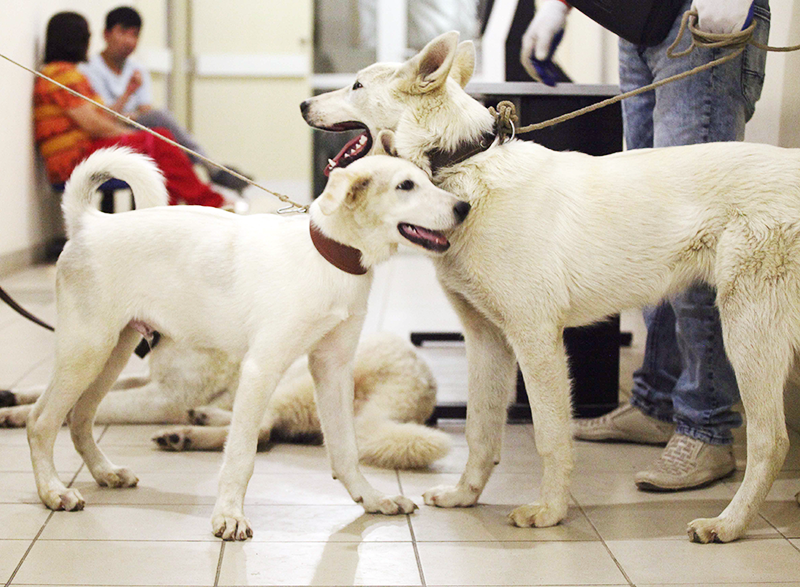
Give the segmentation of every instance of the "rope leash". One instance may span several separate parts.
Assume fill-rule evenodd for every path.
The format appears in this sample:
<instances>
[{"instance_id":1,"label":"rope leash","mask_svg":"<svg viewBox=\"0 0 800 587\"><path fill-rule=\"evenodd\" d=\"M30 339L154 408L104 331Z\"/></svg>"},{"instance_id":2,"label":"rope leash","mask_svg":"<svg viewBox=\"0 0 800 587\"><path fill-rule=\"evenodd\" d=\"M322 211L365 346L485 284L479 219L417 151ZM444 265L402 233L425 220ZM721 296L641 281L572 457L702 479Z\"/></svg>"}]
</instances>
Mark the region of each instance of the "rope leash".
<instances>
[{"instance_id":1,"label":"rope leash","mask_svg":"<svg viewBox=\"0 0 800 587\"><path fill-rule=\"evenodd\" d=\"M498 132L503 140L515 133L520 134L543 129L572 119L682 79L731 61L741 55L748 44L765 51L774 52L788 52L800 50L800 45L785 47L772 47L755 41L752 36L756 26L755 20L742 31L724 34L703 32L696 27L698 15L696 10L689 10L683 16L677 37L667 50L668 57L677 58L686 56L696 48L732 48L731 52L708 63L653 83L554 118L520 128L514 127L518 119L513 102L501 100L496 109L490 106L489 110L496 119ZM688 29L693 37L689 47L682 51L676 51L677 47Z\"/></svg>"},{"instance_id":2,"label":"rope leash","mask_svg":"<svg viewBox=\"0 0 800 587\"><path fill-rule=\"evenodd\" d=\"M94 105L127 124L152 135L211 165L228 173L252 186L256 187L271 195L275 196L288 206L277 211L282 214L293 213L307 213L309 205L301 205L291 200L288 196L277 193L262 186L248 178L186 147L123 115L100 103L93 100L37 71L27 67L0 53L1 58L32 74L53 84L75 96Z\"/></svg>"}]
</instances>

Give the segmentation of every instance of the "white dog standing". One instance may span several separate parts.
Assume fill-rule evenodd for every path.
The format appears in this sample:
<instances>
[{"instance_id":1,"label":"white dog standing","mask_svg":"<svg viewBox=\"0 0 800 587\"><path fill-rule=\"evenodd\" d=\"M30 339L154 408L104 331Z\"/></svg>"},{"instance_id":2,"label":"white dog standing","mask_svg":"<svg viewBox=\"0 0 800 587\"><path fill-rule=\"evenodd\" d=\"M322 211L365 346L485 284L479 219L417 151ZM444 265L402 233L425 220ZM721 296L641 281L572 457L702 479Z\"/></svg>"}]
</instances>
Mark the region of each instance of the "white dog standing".
<instances>
[{"instance_id":1,"label":"white dog standing","mask_svg":"<svg viewBox=\"0 0 800 587\"><path fill-rule=\"evenodd\" d=\"M523 372L535 423L536 446L544 465L539 501L513 510L511 520L518 526L551 526L564 519L567 511L569 478L573 465L570 431L570 384L562 337L563 327L589 324L621 310L652 304L701 280L716 286L727 354L735 370L747 416L748 464L743 483L719 518L692 520L688 533L695 542L730 541L742 536L759 509L789 450L782 403L783 384L800 342L800 151L762 145L723 143L630 152L601 157L550 150L529 142L492 143L494 117L463 89L473 73L474 49L470 43L458 44L458 33L448 33L432 41L422 52L403 64L375 64L360 72L354 86L309 99L301 107L308 123L328 130L361 125L373 136L382 129L395 129L397 152L431 173L440 186L471 203L473 212L451 236L451 249L434 260L439 279L464 325L469 365L468 465L456 487L437 487L424 494L428 504L446 507L475 505L500 455L506 400L514 382L516 358ZM336 159L335 163L349 163L360 151Z\"/></svg>"},{"instance_id":2,"label":"white dog standing","mask_svg":"<svg viewBox=\"0 0 800 587\"><path fill-rule=\"evenodd\" d=\"M90 203L97 187L112 176L128 182L138 203L163 200L165 187L156 166L142 156L114 148L97 152L76 168L64 192L63 207L69 240L58 262L56 286L57 310L56 366L52 380L30 414L27 430L39 498L51 509L76 510L85 505L80 493L60 481L52 458L56 433L67 415L74 444L98 484L111 487L133 487L139 480L130 470L111 464L93 439L92 428L96 408L125 365L142 332L156 330L174 338L221 350L240 362L241 370L212 519L213 532L224 539L245 540L253 534L243 510L246 488L253 470L260 421L279 379L295 359L306 352L316 388L318 408L334 475L367 512L410 513L417 506L404 496L386 496L371 486L359 471L353 417L353 358L366 311L373 266L389 257L399 244L411 242L435 253L448 249L446 234L463 221L470 206L431 184L423 172L409 163L390 157L370 157L360 166L333 174L323 194L312 204L309 214L287 217L265 214L244 217L205 207L158 207L111 215L99 213Z\"/></svg>"}]
</instances>

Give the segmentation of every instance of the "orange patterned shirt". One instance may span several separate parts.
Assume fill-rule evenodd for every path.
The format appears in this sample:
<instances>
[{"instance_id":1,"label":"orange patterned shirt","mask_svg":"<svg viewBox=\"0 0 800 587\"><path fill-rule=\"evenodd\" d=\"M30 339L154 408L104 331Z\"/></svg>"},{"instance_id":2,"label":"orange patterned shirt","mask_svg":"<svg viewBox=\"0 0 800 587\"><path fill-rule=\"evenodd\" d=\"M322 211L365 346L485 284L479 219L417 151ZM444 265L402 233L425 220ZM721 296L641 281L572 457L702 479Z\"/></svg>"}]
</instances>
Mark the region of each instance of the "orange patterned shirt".
<instances>
[{"instance_id":1,"label":"orange patterned shirt","mask_svg":"<svg viewBox=\"0 0 800 587\"><path fill-rule=\"evenodd\" d=\"M34 85L34 133L36 142L45 162L49 180L53 185L65 182L76 165L84 159L90 150L92 137L65 113L87 102L42 78L37 78ZM87 97L102 103L102 99L96 93L88 80L77 68L76 64L67 62L52 62L41 68L41 73Z\"/></svg>"}]
</instances>

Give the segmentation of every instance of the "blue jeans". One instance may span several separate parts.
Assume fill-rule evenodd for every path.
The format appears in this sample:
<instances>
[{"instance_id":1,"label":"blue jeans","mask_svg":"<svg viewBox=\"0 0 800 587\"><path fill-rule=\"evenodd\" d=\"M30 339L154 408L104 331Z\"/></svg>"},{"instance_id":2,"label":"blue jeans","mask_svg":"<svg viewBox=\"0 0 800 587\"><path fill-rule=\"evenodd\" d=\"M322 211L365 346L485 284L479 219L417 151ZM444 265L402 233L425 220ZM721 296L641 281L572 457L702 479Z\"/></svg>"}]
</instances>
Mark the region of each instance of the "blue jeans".
<instances>
[{"instance_id":1,"label":"blue jeans","mask_svg":"<svg viewBox=\"0 0 800 587\"><path fill-rule=\"evenodd\" d=\"M724 353L720 320L715 305L715 290L703 284L697 284L666 302L644 312L648 332L643 365L634 375L631 403L646 414L661 420L675 422L678 432L712 444L728 444L732 442L731 430L743 423L740 414L731 409L739 398L735 375ZM740 58L622 102L626 144L628 149L672 146L719 141L743 140L746 121L752 116L763 85L766 53L748 45ZM657 47L642 47L620 40L620 85L623 92L635 89L708 62L726 53L726 49L696 49L687 57L672 59L666 56L667 49L678 35L680 16L665 41ZM770 15L767 0L756 0L755 17L757 24L755 38L763 43L767 43ZM688 33L677 50L689 47ZM690 8L692 0L686 0L684 11Z\"/></svg>"}]
</instances>

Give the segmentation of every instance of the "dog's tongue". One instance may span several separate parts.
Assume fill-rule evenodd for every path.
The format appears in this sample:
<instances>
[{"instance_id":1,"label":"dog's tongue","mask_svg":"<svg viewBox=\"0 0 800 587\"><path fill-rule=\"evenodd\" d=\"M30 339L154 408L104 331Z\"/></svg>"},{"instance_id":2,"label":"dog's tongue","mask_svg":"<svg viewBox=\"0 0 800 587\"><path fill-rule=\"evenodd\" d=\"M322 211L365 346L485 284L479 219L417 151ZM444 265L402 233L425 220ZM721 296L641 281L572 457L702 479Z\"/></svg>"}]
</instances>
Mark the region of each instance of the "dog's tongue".
<instances>
[{"instance_id":1,"label":"dog's tongue","mask_svg":"<svg viewBox=\"0 0 800 587\"><path fill-rule=\"evenodd\" d=\"M324 175L328 176L333 169L339 167L345 167L354 160L360 157L364 149L368 147L369 142L368 137L368 133L364 132L350 140L333 159L329 159L328 163L324 170Z\"/></svg>"},{"instance_id":2,"label":"dog's tongue","mask_svg":"<svg viewBox=\"0 0 800 587\"><path fill-rule=\"evenodd\" d=\"M410 241L420 245L427 249L434 251L443 251L449 248L449 242L445 236L438 232L430 230L420 226L402 223L399 226L400 232L406 236Z\"/></svg>"},{"instance_id":3,"label":"dog's tongue","mask_svg":"<svg viewBox=\"0 0 800 587\"><path fill-rule=\"evenodd\" d=\"M428 230L420 226L414 226L413 230L416 234L430 243L435 246L446 246L449 244L447 239L440 233Z\"/></svg>"}]
</instances>

